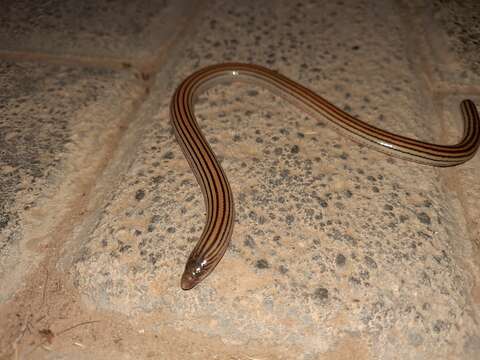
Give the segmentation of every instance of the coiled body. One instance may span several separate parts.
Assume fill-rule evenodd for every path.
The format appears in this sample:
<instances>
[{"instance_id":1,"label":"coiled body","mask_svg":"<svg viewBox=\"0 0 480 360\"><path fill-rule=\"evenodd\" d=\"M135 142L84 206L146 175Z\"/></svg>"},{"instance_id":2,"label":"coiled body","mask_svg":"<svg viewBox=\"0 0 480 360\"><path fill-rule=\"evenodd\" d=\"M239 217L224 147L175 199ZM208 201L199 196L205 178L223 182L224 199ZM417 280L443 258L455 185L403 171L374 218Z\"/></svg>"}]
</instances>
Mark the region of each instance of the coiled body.
<instances>
[{"instance_id":1,"label":"coiled body","mask_svg":"<svg viewBox=\"0 0 480 360\"><path fill-rule=\"evenodd\" d=\"M229 244L233 228L234 214L234 207L232 191L224 172L199 127L194 114L194 102L199 94L215 84L236 81L244 81L256 83L273 91L312 115L326 118L339 130L354 140L395 157L427 165L444 167L458 165L470 159L478 149L480 142L480 119L474 103L466 99L460 104L464 125L463 139L455 145L441 145L424 142L394 134L368 124L344 112L314 92L278 73L258 65L235 63L226 63L206 67L194 73L184 80L175 92L170 105L171 119L177 140L202 190L207 210L206 224L199 240L188 259L181 283L181 287L186 290L192 288L206 277L221 260Z\"/></svg>"}]
</instances>

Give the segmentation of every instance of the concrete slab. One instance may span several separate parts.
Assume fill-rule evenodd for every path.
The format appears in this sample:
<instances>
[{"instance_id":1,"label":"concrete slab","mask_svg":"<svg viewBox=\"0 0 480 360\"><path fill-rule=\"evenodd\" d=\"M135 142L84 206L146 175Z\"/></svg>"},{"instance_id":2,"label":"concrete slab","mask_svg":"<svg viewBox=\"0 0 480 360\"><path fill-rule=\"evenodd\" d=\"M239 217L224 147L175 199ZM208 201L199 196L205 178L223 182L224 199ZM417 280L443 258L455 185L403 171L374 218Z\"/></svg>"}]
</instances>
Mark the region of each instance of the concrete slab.
<instances>
[{"instance_id":1,"label":"concrete slab","mask_svg":"<svg viewBox=\"0 0 480 360\"><path fill-rule=\"evenodd\" d=\"M421 28L416 29L418 36L424 36L425 40L419 50L426 61L430 63L430 75L435 82L434 87L442 88L454 84L473 87L477 90L480 79L480 61L478 56L480 43L480 28L479 23L480 5L479 1L444 1L440 0L429 2L416 0L405 2L405 6L411 8L413 18L422 22Z\"/></svg>"},{"instance_id":2,"label":"concrete slab","mask_svg":"<svg viewBox=\"0 0 480 360\"><path fill-rule=\"evenodd\" d=\"M79 58L96 62L134 62L138 64L151 64L167 49L176 32L182 29L181 24L190 16L196 5L188 0L120 1L55 1L40 2L32 0L22 0L20 1L2 1L0 8L0 39L1 49L4 53L37 54L57 56L69 58Z\"/></svg>"},{"instance_id":3,"label":"concrete slab","mask_svg":"<svg viewBox=\"0 0 480 360\"><path fill-rule=\"evenodd\" d=\"M166 326L222 340L226 345L247 347L251 344L269 344L270 348L289 346L302 349L301 353L284 352L285 358L315 359L325 355L338 356L352 343L361 358L437 358L449 353L468 358L480 328L468 313L474 311L468 295L474 281L467 267L458 262L458 243L469 244L469 237L462 225L462 214L455 211L456 195L445 191L440 170L392 159L355 144L330 130L323 119L310 118L266 91L253 86L239 85L213 90L201 99L197 109L202 126L231 180L237 206L237 221L231 248L213 275L195 290L185 293L179 289L179 276L204 223L203 199L195 180L172 137L168 118L167 99L140 144L136 160L126 174L84 247L84 256L74 264L73 280L91 308L122 312L132 318L146 312L161 312L163 318L149 328L158 332ZM221 1L213 2L184 44L184 51L172 67L174 84L202 65L233 60L264 64L302 82L353 114L392 131L432 141L442 137L433 95L411 64L404 9L393 1L322 4L281 2L275 5L254 1L235 2ZM166 82L165 72L156 81Z\"/></svg>"},{"instance_id":4,"label":"concrete slab","mask_svg":"<svg viewBox=\"0 0 480 360\"><path fill-rule=\"evenodd\" d=\"M126 120L125 116L134 109L134 105L145 93L144 84L129 72L117 72L105 69L79 68L24 62L0 61L0 85L2 92L0 99L0 185L1 189L0 216L0 302L4 302L12 293L23 285L24 276L37 266L53 236L53 232L58 231L61 224L73 220L61 218L72 210L75 202L86 196L81 187L92 180L107 155Z\"/></svg>"}]
</instances>

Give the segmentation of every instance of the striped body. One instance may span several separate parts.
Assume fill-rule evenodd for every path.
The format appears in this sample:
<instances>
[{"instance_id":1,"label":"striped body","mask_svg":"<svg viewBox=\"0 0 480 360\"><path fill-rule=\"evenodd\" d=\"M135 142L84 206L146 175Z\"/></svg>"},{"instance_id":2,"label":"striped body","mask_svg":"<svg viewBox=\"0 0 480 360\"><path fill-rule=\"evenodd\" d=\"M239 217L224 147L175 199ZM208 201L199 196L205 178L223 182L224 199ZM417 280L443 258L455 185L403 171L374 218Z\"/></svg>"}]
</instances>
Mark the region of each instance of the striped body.
<instances>
[{"instance_id":1,"label":"striped body","mask_svg":"<svg viewBox=\"0 0 480 360\"><path fill-rule=\"evenodd\" d=\"M207 222L200 238L189 258L180 284L184 290L192 288L207 276L222 258L229 244L233 228L234 212L233 198L229 183L219 163L197 124L193 109L195 100L199 94L215 84L236 81L252 82L269 89L316 117L322 116L344 134L358 142L395 157L428 165L441 167L458 165L470 159L478 149L480 142L480 119L474 103L468 99L461 102L461 108L464 124L463 139L455 145L441 145L424 142L394 134L368 124L346 113L305 87L276 72L257 65L234 63L226 63L206 67L194 73L184 80L175 92L170 105L171 118L177 139L202 190L207 210Z\"/></svg>"}]
</instances>

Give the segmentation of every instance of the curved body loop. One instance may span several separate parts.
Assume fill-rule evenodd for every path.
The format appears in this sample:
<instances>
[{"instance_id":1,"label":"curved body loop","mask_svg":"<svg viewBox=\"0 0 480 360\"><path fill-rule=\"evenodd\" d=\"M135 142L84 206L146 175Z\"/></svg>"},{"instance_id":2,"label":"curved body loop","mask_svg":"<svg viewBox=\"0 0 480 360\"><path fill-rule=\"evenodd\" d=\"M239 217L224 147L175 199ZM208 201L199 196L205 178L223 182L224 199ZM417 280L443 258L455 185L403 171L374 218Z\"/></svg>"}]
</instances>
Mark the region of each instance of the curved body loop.
<instances>
[{"instance_id":1,"label":"curved body loop","mask_svg":"<svg viewBox=\"0 0 480 360\"><path fill-rule=\"evenodd\" d=\"M175 91L170 107L171 119L176 137L202 190L207 210L207 218L204 230L189 258L181 282L181 287L186 290L192 288L206 277L221 260L229 244L233 228L234 218L234 207L232 191L224 172L199 127L194 114L194 103L199 94L214 85L222 82L243 81L256 83L273 91L312 115L327 118L334 127L354 140L395 157L423 164L442 167L458 165L470 159L478 149L480 142L480 121L478 112L473 102L469 100L462 101L460 105L464 124L463 138L455 145L442 145L425 142L395 134L368 124L348 114L304 86L278 73L258 65L237 63L226 63L205 67L187 77Z\"/></svg>"}]
</instances>

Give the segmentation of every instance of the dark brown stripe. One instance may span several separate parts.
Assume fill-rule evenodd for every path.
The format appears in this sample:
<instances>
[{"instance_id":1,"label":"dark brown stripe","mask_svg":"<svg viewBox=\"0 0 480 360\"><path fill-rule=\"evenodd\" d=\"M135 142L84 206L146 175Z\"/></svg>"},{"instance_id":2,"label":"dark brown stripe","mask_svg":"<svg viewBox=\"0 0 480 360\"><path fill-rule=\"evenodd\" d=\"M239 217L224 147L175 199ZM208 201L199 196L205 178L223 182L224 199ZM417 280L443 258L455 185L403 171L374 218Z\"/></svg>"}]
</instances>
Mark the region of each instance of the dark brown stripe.
<instances>
[{"instance_id":1,"label":"dark brown stripe","mask_svg":"<svg viewBox=\"0 0 480 360\"><path fill-rule=\"evenodd\" d=\"M201 184L209 194L208 200L211 205L207 207L207 220L212 222L219 216L217 215L219 199L215 184L210 182L216 178L208 165L203 165L207 163L203 152L199 149L205 147L205 144L201 142L199 146L195 140L197 139L192 134L188 128L189 122L183 121L184 117L182 117L182 107L176 106L177 114L178 114L177 123L180 136L185 146L191 148L187 152L189 158L193 160L195 165L196 171L203 175L203 177L207 180ZM200 239L205 239L205 235L206 228ZM199 141L203 141L201 137ZM177 97L180 98L180 93ZM189 136L187 137L186 132Z\"/></svg>"},{"instance_id":2,"label":"dark brown stripe","mask_svg":"<svg viewBox=\"0 0 480 360\"><path fill-rule=\"evenodd\" d=\"M218 201L216 215L211 223L212 225L210 229L205 232L204 236L202 236L203 241L199 242L198 251L204 256L209 253L212 247L216 245L216 241L212 238L217 238L218 236L223 237L226 231L225 226L225 219L227 219L227 224L231 212L230 205L226 198L231 198L231 192L229 188L228 183L222 169L214 155L212 150L209 148L207 154L211 162L213 168L217 176L214 178L220 181L213 184L220 186L215 186L215 192L217 196L217 200L219 199L222 201ZM184 102L188 104L194 93L189 89L185 91L184 98ZM189 114L189 120L192 124L195 120L195 125L194 130L201 134L193 114ZM219 212L222 216L219 223L215 221L218 217ZM222 195L218 192L219 187L222 191ZM216 225L219 229L215 229ZM206 162L206 166L209 167L209 166Z\"/></svg>"},{"instance_id":3,"label":"dark brown stripe","mask_svg":"<svg viewBox=\"0 0 480 360\"><path fill-rule=\"evenodd\" d=\"M227 230L224 228L225 222L225 218L230 215L230 210L226 199L231 192L225 177L208 144L199 129L194 116L190 113L183 113L180 108L180 113L185 116L180 119L191 138L195 143L197 149L202 155L202 159L200 167L204 172L208 171L214 181L208 183L211 188L213 183L213 191L215 195L212 200L213 205L212 213L208 220L207 226L204 231L199 242L194 251L200 255L208 252L215 243L213 237L223 236ZM178 99L182 98L183 109L189 109L189 101L193 95L191 88L191 82L187 80L180 88ZM191 129L195 132L198 138L201 142L199 148L194 136L192 136ZM220 223L217 221L221 209L221 216ZM210 162L211 166L207 163L204 153ZM220 197L219 189L221 187L222 195ZM216 180L220 180L218 187ZM200 150L203 145L204 152ZM216 173L214 176L212 170ZM219 229L215 232L216 227Z\"/></svg>"}]
</instances>

